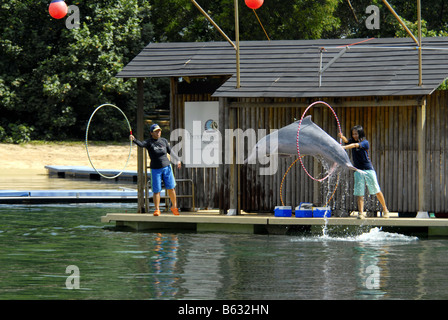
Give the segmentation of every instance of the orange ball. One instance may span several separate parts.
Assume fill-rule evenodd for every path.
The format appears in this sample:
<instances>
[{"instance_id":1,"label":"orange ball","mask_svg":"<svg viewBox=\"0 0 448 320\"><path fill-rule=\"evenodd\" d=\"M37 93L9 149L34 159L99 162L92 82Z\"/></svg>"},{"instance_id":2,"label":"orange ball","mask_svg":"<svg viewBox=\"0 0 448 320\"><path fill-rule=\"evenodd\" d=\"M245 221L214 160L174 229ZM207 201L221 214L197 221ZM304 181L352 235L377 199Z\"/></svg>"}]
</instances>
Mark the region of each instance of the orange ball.
<instances>
[{"instance_id":1,"label":"orange ball","mask_svg":"<svg viewBox=\"0 0 448 320\"><path fill-rule=\"evenodd\" d=\"M52 17L56 19L60 19L65 17L67 15L68 9L67 4L62 0L53 0L50 4L49 8L49 12Z\"/></svg>"}]
</instances>

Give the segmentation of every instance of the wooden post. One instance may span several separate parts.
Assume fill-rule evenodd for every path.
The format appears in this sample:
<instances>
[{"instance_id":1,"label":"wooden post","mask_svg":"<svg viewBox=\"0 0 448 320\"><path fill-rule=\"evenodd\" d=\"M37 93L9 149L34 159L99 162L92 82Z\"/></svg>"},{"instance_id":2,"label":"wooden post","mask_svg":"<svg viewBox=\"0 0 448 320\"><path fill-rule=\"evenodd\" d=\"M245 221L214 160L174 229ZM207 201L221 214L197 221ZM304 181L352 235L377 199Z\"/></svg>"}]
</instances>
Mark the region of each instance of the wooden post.
<instances>
[{"instance_id":1,"label":"wooden post","mask_svg":"<svg viewBox=\"0 0 448 320\"><path fill-rule=\"evenodd\" d=\"M421 86L423 85L422 72L422 39L421 20L421 1L417 0L417 5L418 25L418 40L419 44L418 51L418 58L419 64L418 62L419 76L419 80L418 85Z\"/></svg>"},{"instance_id":2,"label":"wooden post","mask_svg":"<svg viewBox=\"0 0 448 320\"><path fill-rule=\"evenodd\" d=\"M230 165L230 171L229 182L230 192L229 197L230 201L230 209L236 210L236 214L239 214L238 189L239 189L238 182L238 171L239 167L237 163L237 159L239 150L239 143L238 141L239 137L237 137L235 143L228 141L229 145L233 147L228 151L232 153L232 162ZM231 108L229 116L229 129L236 130L234 129L238 128L237 122L237 118L238 108ZM232 136L231 139L235 139Z\"/></svg>"},{"instance_id":3,"label":"wooden post","mask_svg":"<svg viewBox=\"0 0 448 320\"><path fill-rule=\"evenodd\" d=\"M220 132L221 140L220 163L218 169L218 183L219 205L219 210L220 214L226 214L225 203L226 196L225 189L225 184L227 181L225 174L226 170L225 169L226 164L225 163L225 158L226 154L225 149L226 142L225 131L225 115L227 106L227 102L226 98L219 97L219 123L218 128Z\"/></svg>"},{"instance_id":4,"label":"wooden post","mask_svg":"<svg viewBox=\"0 0 448 320\"><path fill-rule=\"evenodd\" d=\"M235 20L235 33L236 53L236 69L237 81L236 88L239 89L240 87L240 54L239 49L240 51L239 44L239 21L238 4L238 0L234 0Z\"/></svg>"},{"instance_id":5,"label":"wooden post","mask_svg":"<svg viewBox=\"0 0 448 320\"><path fill-rule=\"evenodd\" d=\"M426 208L426 200L425 175L426 163L425 165L426 151L425 135L426 123L426 96L424 96L421 101L417 108L417 133L418 155L418 212L424 212Z\"/></svg>"},{"instance_id":6,"label":"wooden post","mask_svg":"<svg viewBox=\"0 0 448 320\"><path fill-rule=\"evenodd\" d=\"M144 192L146 181L144 163L144 158L146 150L142 148L137 148L137 155L138 161L137 165L138 173L137 177L138 191L138 213L145 213L145 205ZM143 142L144 138L144 78L137 78L137 139Z\"/></svg>"}]
</instances>

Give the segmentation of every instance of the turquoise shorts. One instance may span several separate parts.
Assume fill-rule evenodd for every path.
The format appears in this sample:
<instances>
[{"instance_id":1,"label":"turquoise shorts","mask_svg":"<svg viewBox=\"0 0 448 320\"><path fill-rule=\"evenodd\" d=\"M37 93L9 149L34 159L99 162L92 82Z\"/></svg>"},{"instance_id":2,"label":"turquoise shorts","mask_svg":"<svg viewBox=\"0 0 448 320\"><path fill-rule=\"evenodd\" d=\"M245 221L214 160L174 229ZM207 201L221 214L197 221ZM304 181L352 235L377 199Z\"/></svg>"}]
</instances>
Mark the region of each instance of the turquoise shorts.
<instances>
[{"instance_id":1,"label":"turquoise shorts","mask_svg":"<svg viewBox=\"0 0 448 320\"><path fill-rule=\"evenodd\" d=\"M151 169L151 176L152 192L155 193L160 193L162 189L162 179L163 181L166 189L174 189L176 185L174 176L171 167L171 165L169 165L165 167L160 169Z\"/></svg>"},{"instance_id":2,"label":"turquoise shorts","mask_svg":"<svg viewBox=\"0 0 448 320\"><path fill-rule=\"evenodd\" d=\"M366 184L371 195L379 193L381 191L380 187L378 183L376 172L373 170L364 170L362 171L366 174L363 174L357 171L354 174L355 185L354 186L354 193L352 193L356 196L364 196L365 192L365 190Z\"/></svg>"}]
</instances>

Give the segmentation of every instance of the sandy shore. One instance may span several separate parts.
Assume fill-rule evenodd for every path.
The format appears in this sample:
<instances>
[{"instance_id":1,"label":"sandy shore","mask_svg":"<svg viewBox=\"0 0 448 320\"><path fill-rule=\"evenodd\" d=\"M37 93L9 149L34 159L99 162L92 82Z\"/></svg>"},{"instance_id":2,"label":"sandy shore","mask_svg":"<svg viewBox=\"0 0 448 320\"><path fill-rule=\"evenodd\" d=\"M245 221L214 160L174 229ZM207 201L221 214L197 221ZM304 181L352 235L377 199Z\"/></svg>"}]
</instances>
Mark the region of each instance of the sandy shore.
<instances>
[{"instance_id":1,"label":"sandy shore","mask_svg":"<svg viewBox=\"0 0 448 320\"><path fill-rule=\"evenodd\" d=\"M87 154L84 143L43 143L42 144L30 143L21 145L9 144L0 144L0 167L2 172L15 172L22 171L40 173L46 173L45 166L50 165L85 166L91 166ZM89 151L92 161L97 169L114 169L121 170L125 164L129 154L129 145L103 145L99 146L89 146ZM126 170L137 170L137 147L133 145L130 159Z\"/></svg>"}]
</instances>

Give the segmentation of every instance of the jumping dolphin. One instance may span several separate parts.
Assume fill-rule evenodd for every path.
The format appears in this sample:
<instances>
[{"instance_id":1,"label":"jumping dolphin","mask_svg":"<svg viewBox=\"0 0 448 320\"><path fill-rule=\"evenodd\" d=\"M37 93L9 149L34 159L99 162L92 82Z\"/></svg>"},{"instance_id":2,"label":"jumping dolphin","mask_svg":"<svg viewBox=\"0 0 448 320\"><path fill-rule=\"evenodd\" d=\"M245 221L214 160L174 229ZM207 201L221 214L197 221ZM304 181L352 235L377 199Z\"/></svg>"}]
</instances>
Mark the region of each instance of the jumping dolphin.
<instances>
[{"instance_id":1,"label":"jumping dolphin","mask_svg":"<svg viewBox=\"0 0 448 320\"><path fill-rule=\"evenodd\" d=\"M301 155L320 156L333 164L331 171L335 169L337 165L346 169L357 170L352 164L347 153L340 144L317 125L311 121L311 116L307 116L302 121L299 136L299 147ZM295 122L276 131L264 137L258 141L245 161L245 163L254 164L258 154L258 158L276 154L280 156L297 156L297 133L300 120Z\"/></svg>"}]
</instances>

